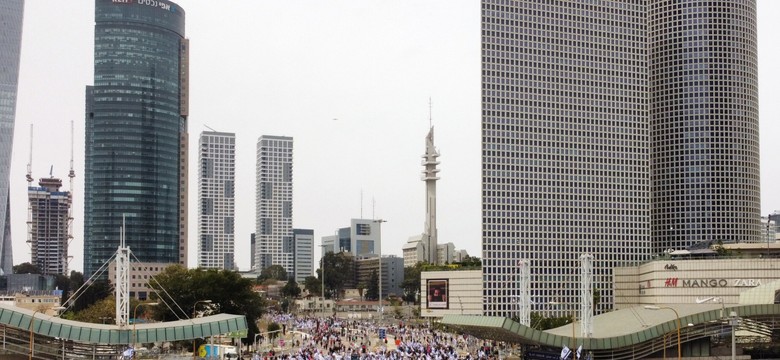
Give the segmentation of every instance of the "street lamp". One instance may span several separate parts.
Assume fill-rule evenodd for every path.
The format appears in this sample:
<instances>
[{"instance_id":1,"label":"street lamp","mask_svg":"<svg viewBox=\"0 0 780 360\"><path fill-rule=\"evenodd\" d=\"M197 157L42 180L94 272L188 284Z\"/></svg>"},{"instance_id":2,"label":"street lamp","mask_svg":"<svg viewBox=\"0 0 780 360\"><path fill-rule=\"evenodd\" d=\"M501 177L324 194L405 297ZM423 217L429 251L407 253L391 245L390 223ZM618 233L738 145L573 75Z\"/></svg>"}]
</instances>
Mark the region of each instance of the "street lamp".
<instances>
[{"instance_id":1,"label":"street lamp","mask_svg":"<svg viewBox=\"0 0 780 360\"><path fill-rule=\"evenodd\" d=\"M262 336L262 333L258 333L254 335L254 349L256 353L258 349L258 340L257 340L259 336Z\"/></svg>"},{"instance_id":2,"label":"street lamp","mask_svg":"<svg viewBox=\"0 0 780 360\"><path fill-rule=\"evenodd\" d=\"M137 315L137 311L140 306L155 306L159 304L156 302L151 302L149 303L139 303L135 306L133 314L133 326L132 339L131 343L133 344L133 349L137 348L135 342L136 338L136 333Z\"/></svg>"},{"instance_id":3,"label":"street lamp","mask_svg":"<svg viewBox=\"0 0 780 360\"><path fill-rule=\"evenodd\" d=\"M645 309L652 310L658 310L665 309L673 311L675 313L677 321L677 340L678 360L682 359L681 358L681 340L680 333L681 325L679 316L678 312L674 309L670 307L665 307L653 306L647 305L649 306L644 306Z\"/></svg>"},{"instance_id":4,"label":"street lamp","mask_svg":"<svg viewBox=\"0 0 780 360\"><path fill-rule=\"evenodd\" d=\"M736 329L740 322L740 320L736 312L735 311L731 311L730 313L729 320L728 324L732 327L732 336L731 347L732 357L731 355L732 360L736 360L736 339L735 335Z\"/></svg>"},{"instance_id":5,"label":"street lamp","mask_svg":"<svg viewBox=\"0 0 780 360\"><path fill-rule=\"evenodd\" d=\"M29 333L30 341L29 339L30 347L29 356L29 360L32 360L33 354L34 342L33 331L33 327L35 316L39 311L40 310L35 310L32 315L29 326Z\"/></svg>"},{"instance_id":6,"label":"street lamp","mask_svg":"<svg viewBox=\"0 0 780 360\"><path fill-rule=\"evenodd\" d=\"M378 244L379 242L378 251L379 258L378 263L378 284L379 300L380 320L384 319L383 318L383 308L382 285L382 254L381 250L382 246L381 237L381 224L388 221L381 219L377 219L372 221L379 224L379 229Z\"/></svg>"},{"instance_id":7,"label":"street lamp","mask_svg":"<svg viewBox=\"0 0 780 360\"><path fill-rule=\"evenodd\" d=\"M199 300L194 303L193 308L193 313L192 318L194 319L196 316L196 310L199 303L203 303L205 304L212 303L212 300ZM194 338L193 340L193 359L195 359L196 355L196 342Z\"/></svg>"},{"instance_id":8,"label":"street lamp","mask_svg":"<svg viewBox=\"0 0 780 360\"><path fill-rule=\"evenodd\" d=\"M322 300L320 305L323 316L325 313L325 295L324 297L325 289L325 284L324 280L325 276L325 271L324 267L325 263L325 255L326 253L325 248L328 246L324 243L319 245L322 248L321 253L321 294ZM335 235L334 243L337 247L339 243L338 230L336 230Z\"/></svg>"},{"instance_id":9,"label":"street lamp","mask_svg":"<svg viewBox=\"0 0 780 360\"><path fill-rule=\"evenodd\" d=\"M35 310L32 315L29 326L29 339L30 347L29 356L29 360L32 360L34 353L34 340L33 327L35 316L41 310ZM59 311L67 309L66 307L58 306L59 307L54 307L50 309L43 309L44 313L48 310L54 310L58 313L54 316L59 316Z\"/></svg>"}]
</instances>

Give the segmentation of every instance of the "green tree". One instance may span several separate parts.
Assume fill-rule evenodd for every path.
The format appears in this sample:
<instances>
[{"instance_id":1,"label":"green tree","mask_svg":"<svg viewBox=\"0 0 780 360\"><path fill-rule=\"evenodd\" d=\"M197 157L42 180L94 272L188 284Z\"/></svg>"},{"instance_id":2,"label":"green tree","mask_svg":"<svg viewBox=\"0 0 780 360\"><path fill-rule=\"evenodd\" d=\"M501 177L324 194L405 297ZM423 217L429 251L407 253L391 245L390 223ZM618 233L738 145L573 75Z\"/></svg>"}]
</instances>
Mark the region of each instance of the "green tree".
<instances>
[{"instance_id":1,"label":"green tree","mask_svg":"<svg viewBox=\"0 0 780 360\"><path fill-rule=\"evenodd\" d=\"M477 257L472 257L467 255L464 258L461 262L457 262L453 264L458 264L463 267L481 267L481 259Z\"/></svg>"},{"instance_id":2,"label":"green tree","mask_svg":"<svg viewBox=\"0 0 780 360\"><path fill-rule=\"evenodd\" d=\"M272 265L262 270L258 278L258 283L262 283L265 281L270 279L273 280L285 281L288 280L288 275L286 271L283 266L279 265Z\"/></svg>"},{"instance_id":3,"label":"green tree","mask_svg":"<svg viewBox=\"0 0 780 360\"><path fill-rule=\"evenodd\" d=\"M343 252L335 254L332 252L327 252L323 258L325 265L325 298L331 298L338 297L343 291L347 285L354 284L355 271L354 258L350 255ZM318 277L321 279L322 274L321 269L318 269Z\"/></svg>"},{"instance_id":4,"label":"green tree","mask_svg":"<svg viewBox=\"0 0 780 360\"><path fill-rule=\"evenodd\" d=\"M294 279L295 278L290 278L281 291L283 296L296 298L300 295L301 291L301 290L298 284Z\"/></svg>"},{"instance_id":5,"label":"green tree","mask_svg":"<svg viewBox=\"0 0 780 360\"><path fill-rule=\"evenodd\" d=\"M366 285L363 283L361 282L357 284L357 289L361 300L363 300L364 299L363 295L366 288Z\"/></svg>"},{"instance_id":6,"label":"green tree","mask_svg":"<svg viewBox=\"0 0 780 360\"><path fill-rule=\"evenodd\" d=\"M310 295L315 296L320 296L321 292L321 284L320 280L316 277L312 276L309 276L304 279L304 286L305 290L309 292Z\"/></svg>"},{"instance_id":7,"label":"green tree","mask_svg":"<svg viewBox=\"0 0 780 360\"><path fill-rule=\"evenodd\" d=\"M41 274L41 272L36 265L34 265L29 262L25 262L17 265L14 265L12 268L14 274Z\"/></svg>"},{"instance_id":8,"label":"green tree","mask_svg":"<svg viewBox=\"0 0 780 360\"><path fill-rule=\"evenodd\" d=\"M268 335L271 340L275 339L280 334L279 330L281 330L281 326L277 323L273 322L268 325L267 330L269 333Z\"/></svg>"},{"instance_id":9,"label":"green tree","mask_svg":"<svg viewBox=\"0 0 780 360\"><path fill-rule=\"evenodd\" d=\"M81 311L113 294L112 288L107 280L98 280L87 285L82 273L72 270L69 278L70 289L73 289L68 298L69 302L64 304L70 311L77 312Z\"/></svg>"},{"instance_id":10,"label":"green tree","mask_svg":"<svg viewBox=\"0 0 780 360\"><path fill-rule=\"evenodd\" d=\"M249 279L244 279L235 271L211 269L187 269L180 265L170 265L162 272L154 277L155 281L148 282L151 288L161 294L168 293L174 302L178 304L181 310L174 306L176 315L168 307L158 306L154 312L155 319L162 321L170 321L193 316L195 302L203 300L211 300L210 304L199 303L198 310L209 308L211 314L225 313L245 315L249 329L249 336L243 340L250 343L258 331L257 322L265 310L266 306L259 294L253 291L253 281Z\"/></svg>"},{"instance_id":11,"label":"green tree","mask_svg":"<svg viewBox=\"0 0 780 360\"><path fill-rule=\"evenodd\" d=\"M593 300L593 305L592 312L593 310L593 315L597 315L597 311L598 303L599 305L601 299L601 295L600 290L594 287L593 288L592 295L593 297L592 302Z\"/></svg>"},{"instance_id":12,"label":"green tree","mask_svg":"<svg viewBox=\"0 0 780 360\"><path fill-rule=\"evenodd\" d=\"M379 286L378 284L379 280L378 274L376 270L373 270L370 275L365 298L368 300L379 300Z\"/></svg>"},{"instance_id":13,"label":"green tree","mask_svg":"<svg viewBox=\"0 0 780 360\"><path fill-rule=\"evenodd\" d=\"M90 305L81 311L75 312L70 311L62 315L63 318L69 319L82 322L96 323L100 324L105 323L115 323L115 316L116 312L115 303L115 299L113 295L104 298ZM145 314L154 311L149 307L139 306L136 314L130 313L131 318L134 314L138 318L144 318ZM135 310L140 301L132 298L130 300L130 309Z\"/></svg>"},{"instance_id":14,"label":"green tree","mask_svg":"<svg viewBox=\"0 0 780 360\"><path fill-rule=\"evenodd\" d=\"M410 303L417 303L418 295L421 285L421 279L420 275L424 264L423 262L419 262L413 266L404 268L404 279L402 283L403 295L404 300Z\"/></svg>"}]
</instances>

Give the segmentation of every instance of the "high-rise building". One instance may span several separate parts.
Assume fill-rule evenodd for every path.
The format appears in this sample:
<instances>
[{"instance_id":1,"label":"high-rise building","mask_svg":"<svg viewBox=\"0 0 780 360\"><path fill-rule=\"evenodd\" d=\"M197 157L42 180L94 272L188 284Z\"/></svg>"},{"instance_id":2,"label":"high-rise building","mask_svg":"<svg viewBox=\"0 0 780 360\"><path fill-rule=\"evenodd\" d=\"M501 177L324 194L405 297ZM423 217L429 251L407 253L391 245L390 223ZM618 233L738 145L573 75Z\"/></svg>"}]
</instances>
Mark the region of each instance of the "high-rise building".
<instances>
[{"instance_id":1,"label":"high-rise building","mask_svg":"<svg viewBox=\"0 0 780 360\"><path fill-rule=\"evenodd\" d=\"M671 250L681 250L697 244L702 247L720 242L727 243L759 242L764 240L760 219L760 192L756 0L725 0L700 2L651 0L649 4L649 53L652 210L651 214L653 253L658 254Z\"/></svg>"},{"instance_id":2,"label":"high-rise building","mask_svg":"<svg viewBox=\"0 0 780 360\"><path fill-rule=\"evenodd\" d=\"M256 164L256 223L255 266L254 270L259 273L270 265L282 265L288 274L294 272L292 244L293 235L292 231L293 197L293 138L289 137L264 135L260 137L257 143Z\"/></svg>"},{"instance_id":3,"label":"high-rise building","mask_svg":"<svg viewBox=\"0 0 780 360\"><path fill-rule=\"evenodd\" d=\"M10 225L10 174L18 83L24 6L24 0L5 0L0 3L0 65L0 118L0 272L7 274L12 274L13 259Z\"/></svg>"},{"instance_id":4,"label":"high-rise building","mask_svg":"<svg viewBox=\"0 0 780 360\"><path fill-rule=\"evenodd\" d=\"M382 268L381 275L382 297L385 298L392 295L400 297L404 295L403 290L404 268L404 262L403 258L393 255L382 256L381 264ZM368 287L374 272L379 278L379 256L373 254L355 258L355 283L359 286Z\"/></svg>"},{"instance_id":5,"label":"high-rise building","mask_svg":"<svg viewBox=\"0 0 780 360\"><path fill-rule=\"evenodd\" d=\"M94 86L87 86L85 133L85 178L84 273L89 277L109 259L118 247L121 225L125 217L125 242L141 263L187 263L186 201L187 195L188 40L184 38L185 12L181 7L167 0L147 2L95 0Z\"/></svg>"},{"instance_id":6,"label":"high-rise building","mask_svg":"<svg viewBox=\"0 0 780 360\"><path fill-rule=\"evenodd\" d=\"M334 235L326 236L322 237L323 251L323 255L328 252L335 252L333 253L345 252L349 253L356 257L379 253L380 245L380 220L364 219L351 219L350 227L338 229Z\"/></svg>"},{"instance_id":7,"label":"high-rise building","mask_svg":"<svg viewBox=\"0 0 780 360\"><path fill-rule=\"evenodd\" d=\"M600 293L599 312L611 308L614 297L611 273L614 266L650 259L650 209L647 26L646 0L628 0L615 2L530 0L522 1L482 0L482 236L484 287L483 310L486 315L511 315L516 307L514 301L519 294L517 265L520 260L530 261L532 310L547 315L569 315L580 303L580 254L594 255L593 285Z\"/></svg>"},{"instance_id":8,"label":"high-rise building","mask_svg":"<svg viewBox=\"0 0 780 360\"><path fill-rule=\"evenodd\" d=\"M235 133L207 132L202 132L199 140L198 227L198 267L235 270L234 256L235 246L234 242L235 194Z\"/></svg>"},{"instance_id":9,"label":"high-rise building","mask_svg":"<svg viewBox=\"0 0 780 360\"><path fill-rule=\"evenodd\" d=\"M302 283L305 281L306 277L313 276L313 261L314 233L312 229L293 229L293 236L292 251L294 259L293 262L293 273L287 275L293 276L297 282Z\"/></svg>"},{"instance_id":10,"label":"high-rise building","mask_svg":"<svg viewBox=\"0 0 780 360\"><path fill-rule=\"evenodd\" d=\"M256 246L255 233L250 234L250 254L249 252L250 258L250 269L255 269L255 252Z\"/></svg>"},{"instance_id":11,"label":"high-rise building","mask_svg":"<svg viewBox=\"0 0 780 360\"><path fill-rule=\"evenodd\" d=\"M30 231L31 263L36 266L45 275L67 275L69 257L68 252L68 246L70 238L69 229L69 211L72 204L72 196L70 192L60 191L62 180L54 177L40 179L38 187L28 186L28 197L31 213Z\"/></svg>"}]
</instances>

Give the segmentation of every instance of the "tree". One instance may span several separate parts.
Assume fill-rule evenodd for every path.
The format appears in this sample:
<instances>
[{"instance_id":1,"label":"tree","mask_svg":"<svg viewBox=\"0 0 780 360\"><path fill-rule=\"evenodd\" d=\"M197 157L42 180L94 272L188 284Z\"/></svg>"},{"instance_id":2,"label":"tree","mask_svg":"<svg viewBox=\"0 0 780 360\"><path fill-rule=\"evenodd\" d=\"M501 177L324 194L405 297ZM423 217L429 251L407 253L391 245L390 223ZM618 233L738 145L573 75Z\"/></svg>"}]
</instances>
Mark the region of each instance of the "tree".
<instances>
[{"instance_id":1,"label":"tree","mask_svg":"<svg viewBox=\"0 0 780 360\"><path fill-rule=\"evenodd\" d=\"M294 279L295 278L290 278L281 291L283 296L296 298L300 295L301 291L301 290L298 284Z\"/></svg>"},{"instance_id":2,"label":"tree","mask_svg":"<svg viewBox=\"0 0 780 360\"><path fill-rule=\"evenodd\" d=\"M481 267L481 259L477 257L473 257L466 255L463 260L460 262L454 264L458 264L463 267Z\"/></svg>"},{"instance_id":3,"label":"tree","mask_svg":"<svg viewBox=\"0 0 780 360\"><path fill-rule=\"evenodd\" d=\"M376 270L373 270L370 275L365 298L368 300L379 300L379 286L378 284L379 280L378 274Z\"/></svg>"},{"instance_id":4,"label":"tree","mask_svg":"<svg viewBox=\"0 0 780 360\"><path fill-rule=\"evenodd\" d=\"M68 299L73 299L72 302L66 305L71 311L76 312L81 311L113 294L112 288L107 280L100 280L94 281L90 284L87 284L82 273L76 271L72 271L69 279L70 289L73 289L73 293L69 294Z\"/></svg>"},{"instance_id":5,"label":"tree","mask_svg":"<svg viewBox=\"0 0 780 360\"><path fill-rule=\"evenodd\" d=\"M421 273L424 262L419 262L413 266L404 268L404 279L402 283L403 295L403 299L408 302L412 303L416 303L418 298L418 294L420 290L421 284Z\"/></svg>"},{"instance_id":6,"label":"tree","mask_svg":"<svg viewBox=\"0 0 780 360\"><path fill-rule=\"evenodd\" d=\"M80 311L76 312L69 312L62 316L62 317L82 322L96 323L100 324L105 323L111 323L115 322L115 316L116 312L114 295L108 296L92 304ZM139 306L136 314L130 314L131 318L134 315L139 318L143 317L143 314L152 311L149 307ZM130 308L135 309L139 301L131 297L130 302Z\"/></svg>"},{"instance_id":7,"label":"tree","mask_svg":"<svg viewBox=\"0 0 780 360\"><path fill-rule=\"evenodd\" d=\"M279 265L272 265L262 270L258 278L258 282L261 283L265 281L270 279L275 280L284 281L288 280L288 275L286 271L283 266Z\"/></svg>"},{"instance_id":8,"label":"tree","mask_svg":"<svg viewBox=\"0 0 780 360\"><path fill-rule=\"evenodd\" d=\"M28 262L27 262L16 265L15 264L12 268L14 274L41 274L41 272L36 265L34 265Z\"/></svg>"},{"instance_id":9,"label":"tree","mask_svg":"<svg viewBox=\"0 0 780 360\"><path fill-rule=\"evenodd\" d=\"M304 287L307 292L311 295L316 296L320 296L321 292L321 284L320 280L316 277L312 276L309 276L304 279Z\"/></svg>"},{"instance_id":10,"label":"tree","mask_svg":"<svg viewBox=\"0 0 780 360\"><path fill-rule=\"evenodd\" d=\"M344 290L347 285L354 284L354 276L355 272L354 259L351 255L343 252L335 254L332 252L327 252L323 258L325 265L325 298L331 298L336 297ZM321 280L321 269L318 269L318 276Z\"/></svg>"},{"instance_id":11,"label":"tree","mask_svg":"<svg viewBox=\"0 0 780 360\"><path fill-rule=\"evenodd\" d=\"M362 282L357 284L357 289L359 293L360 299L362 300L364 299L363 294L364 296L364 290L366 289L366 285Z\"/></svg>"},{"instance_id":12,"label":"tree","mask_svg":"<svg viewBox=\"0 0 780 360\"><path fill-rule=\"evenodd\" d=\"M179 305L183 310L172 307L178 313L174 314L168 307L158 306L154 312L155 319L162 321L170 321L193 316L195 303L204 300L211 300L210 304L199 303L199 310L206 308L210 309L209 314L225 313L245 315L248 326L249 336L243 340L250 343L254 338L254 334L258 333L257 321L265 311L266 305L258 293L253 291L253 281L249 279L244 279L235 271L211 269L187 269L180 265L170 265L162 272L154 277L155 281L150 281L149 286L159 294L164 294L163 289L169 294L173 301Z\"/></svg>"},{"instance_id":13,"label":"tree","mask_svg":"<svg viewBox=\"0 0 780 360\"><path fill-rule=\"evenodd\" d=\"M273 322L268 325L267 330L269 333L268 335L271 340L275 339L279 334L279 330L281 330L281 326L277 323Z\"/></svg>"}]
</instances>

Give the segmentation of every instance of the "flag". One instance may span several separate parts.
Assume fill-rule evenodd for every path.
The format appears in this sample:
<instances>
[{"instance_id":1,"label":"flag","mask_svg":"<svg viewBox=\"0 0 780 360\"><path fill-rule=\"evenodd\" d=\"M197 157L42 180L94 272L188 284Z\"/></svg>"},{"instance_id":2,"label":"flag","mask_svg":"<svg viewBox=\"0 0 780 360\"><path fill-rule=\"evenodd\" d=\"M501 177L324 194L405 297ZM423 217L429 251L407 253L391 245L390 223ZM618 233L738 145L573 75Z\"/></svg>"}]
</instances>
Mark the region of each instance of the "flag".
<instances>
[{"instance_id":1,"label":"flag","mask_svg":"<svg viewBox=\"0 0 780 360\"><path fill-rule=\"evenodd\" d=\"M566 360L571 353L571 350L565 345L564 344L561 354L561 360Z\"/></svg>"},{"instance_id":2,"label":"flag","mask_svg":"<svg viewBox=\"0 0 780 360\"><path fill-rule=\"evenodd\" d=\"M582 345L581 345L577 348L576 353L576 359L581 359Z\"/></svg>"}]
</instances>

